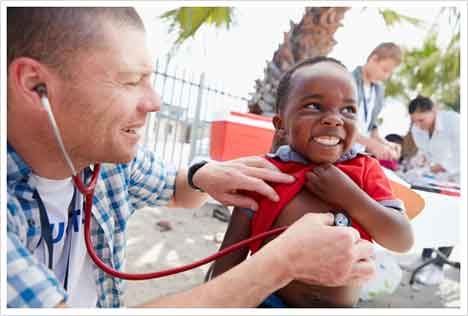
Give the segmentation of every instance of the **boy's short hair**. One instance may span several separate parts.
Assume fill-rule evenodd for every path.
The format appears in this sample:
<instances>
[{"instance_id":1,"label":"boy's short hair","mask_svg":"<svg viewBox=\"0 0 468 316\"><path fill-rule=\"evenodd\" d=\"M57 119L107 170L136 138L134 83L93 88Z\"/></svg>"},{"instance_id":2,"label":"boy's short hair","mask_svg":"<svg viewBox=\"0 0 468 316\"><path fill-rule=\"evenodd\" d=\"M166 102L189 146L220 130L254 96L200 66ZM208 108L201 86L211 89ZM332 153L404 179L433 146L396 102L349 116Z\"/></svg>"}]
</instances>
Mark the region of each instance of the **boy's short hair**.
<instances>
[{"instance_id":1,"label":"boy's short hair","mask_svg":"<svg viewBox=\"0 0 468 316\"><path fill-rule=\"evenodd\" d=\"M376 47L373 50L369 55L367 59L368 62L373 55L376 55L379 61L385 59L391 59L397 63L398 65L401 64L402 60L402 51L400 47L394 43L392 42L385 42L380 44Z\"/></svg>"},{"instance_id":2,"label":"boy's short hair","mask_svg":"<svg viewBox=\"0 0 468 316\"><path fill-rule=\"evenodd\" d=\"M281 77L278 86L276 95L276 99L275 112L278 113L282 110L285 102L284 101L288 97L290 86L290 81L295 71L300 68L304 66L317 64L321 62L331 62L341 66L346 70L347 70L346 66L336 59L330 57L324 56L318 56L316 57L310 58L296 64L286 71Z\"/></svg>"},{"instance_id":3,"label":"boy's short hair","mask_svg":"<svg viewBox=\"0 0 468 316\"><path fill-rule=\"evenodd\" d=\"M431 99L427 97L420 95L417 96L417 97L410 101L408 108L409 112L409 114L413 114L415 112L425 112L432 111L434 105Z\"/></svg>"}]
</instances>

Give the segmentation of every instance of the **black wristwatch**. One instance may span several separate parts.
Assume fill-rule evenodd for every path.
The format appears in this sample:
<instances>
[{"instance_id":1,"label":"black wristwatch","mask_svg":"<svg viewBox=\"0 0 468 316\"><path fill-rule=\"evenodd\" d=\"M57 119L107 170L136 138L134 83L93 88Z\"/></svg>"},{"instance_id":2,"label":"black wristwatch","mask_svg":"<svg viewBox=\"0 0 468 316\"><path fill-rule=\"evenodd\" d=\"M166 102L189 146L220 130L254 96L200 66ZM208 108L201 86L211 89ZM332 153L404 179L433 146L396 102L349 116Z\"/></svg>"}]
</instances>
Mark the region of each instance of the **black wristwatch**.
<instances>
[{"instance_id":1,"label":"black wristwatch","mask_svg":"<svg viewBox=\"0 0 468 316\"><path fill-rule=\"evenodd\" d=\"M193 184L193 178L196 172L201 168L209 162L205 160L202 160L192 165L188 168L187 180L190 187L198 191L203 192L205 192L200 188Z\"/></svg>"}]
</instances>

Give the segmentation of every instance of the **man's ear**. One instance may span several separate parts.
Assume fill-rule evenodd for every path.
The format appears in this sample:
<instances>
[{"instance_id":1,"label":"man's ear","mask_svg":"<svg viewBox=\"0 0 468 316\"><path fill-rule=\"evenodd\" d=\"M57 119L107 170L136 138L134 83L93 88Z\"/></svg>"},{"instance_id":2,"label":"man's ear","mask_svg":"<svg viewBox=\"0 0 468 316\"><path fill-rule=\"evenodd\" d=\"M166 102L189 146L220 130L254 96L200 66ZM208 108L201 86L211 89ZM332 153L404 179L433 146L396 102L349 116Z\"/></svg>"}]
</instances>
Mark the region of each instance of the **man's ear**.
<instances>
[{"instance_id":1,"label":"man's ear","mask_svg":"<svg viewBox=\"0 0 468 316\"><path fill-rule=\"evenodd\" d=\"M274 133L282 138L286 135L286 133L284 128L284 124L282 119L279 115L275 115L273 118L273 124L275 128L276 132Z\"/></svg>"},{"instance_id":2,"label":"man's ear","mask_svg":"<svg viewBox=\"0 0 468 316\"><path fill-rule=\"evenodd\" d=\"M45 79L44 66L35 60L27 57L21 57L14 60L9 66L8 72L9 78L9 84L14 92L20 99L34 103L40 103L40 98L35 89L37 85L45 83Z\"/></svg>"}]
</instances>

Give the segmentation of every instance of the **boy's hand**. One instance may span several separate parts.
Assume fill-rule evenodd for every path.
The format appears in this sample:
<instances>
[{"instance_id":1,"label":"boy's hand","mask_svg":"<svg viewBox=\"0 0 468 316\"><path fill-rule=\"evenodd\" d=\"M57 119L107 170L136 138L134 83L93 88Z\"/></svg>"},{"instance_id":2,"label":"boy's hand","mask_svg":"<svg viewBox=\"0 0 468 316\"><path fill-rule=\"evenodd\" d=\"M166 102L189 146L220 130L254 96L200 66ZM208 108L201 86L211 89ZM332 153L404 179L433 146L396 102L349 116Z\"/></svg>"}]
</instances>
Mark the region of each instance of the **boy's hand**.
<instances>
[{"instance_id":1,"label":"boy's hand","mask_svg":"<svg viewBox=\"0 0 468 316\"><path fill-rule=\"evenodd\" d=\"M346 209L352 197L357 196L360 190L353 180L338 168L331 164L325 164L314 168L314 170L306 174L307 181L304 183L308 190L329 204L334 205L340 208Z\"/></svg>"}]
</instances>

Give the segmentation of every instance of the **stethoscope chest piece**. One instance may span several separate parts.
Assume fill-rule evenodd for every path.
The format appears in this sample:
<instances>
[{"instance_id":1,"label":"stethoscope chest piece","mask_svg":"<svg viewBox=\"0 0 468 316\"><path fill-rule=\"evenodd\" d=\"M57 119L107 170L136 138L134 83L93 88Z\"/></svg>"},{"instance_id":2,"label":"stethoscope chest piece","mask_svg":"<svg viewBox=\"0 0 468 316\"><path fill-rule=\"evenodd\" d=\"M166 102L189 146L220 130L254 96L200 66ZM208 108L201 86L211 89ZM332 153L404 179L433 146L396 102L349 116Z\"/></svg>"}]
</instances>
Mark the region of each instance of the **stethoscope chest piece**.
<instances>
[{"instance_id":1,"label":"stethoscope chest piece","mask_svg":"<svg viewBox=\"0 0 468 316\"><path fill-rule=\"evenodd\" d=\"M339 211L334 213L334 226L348 227L351 226L351 219L347 214L345 211Z\"/></svg>"}]
</instances>

